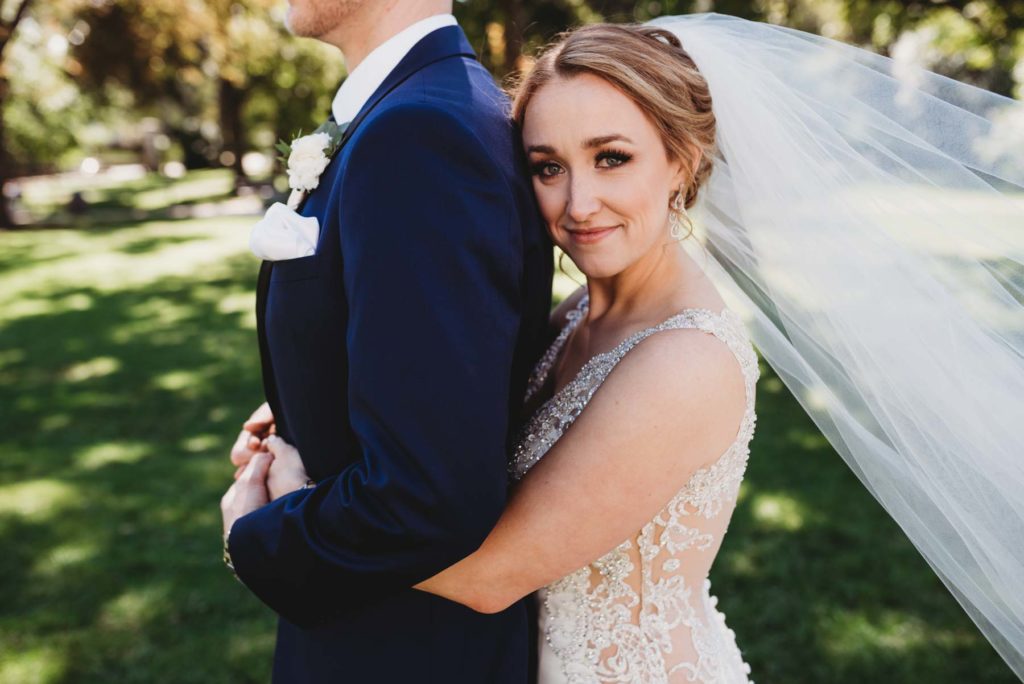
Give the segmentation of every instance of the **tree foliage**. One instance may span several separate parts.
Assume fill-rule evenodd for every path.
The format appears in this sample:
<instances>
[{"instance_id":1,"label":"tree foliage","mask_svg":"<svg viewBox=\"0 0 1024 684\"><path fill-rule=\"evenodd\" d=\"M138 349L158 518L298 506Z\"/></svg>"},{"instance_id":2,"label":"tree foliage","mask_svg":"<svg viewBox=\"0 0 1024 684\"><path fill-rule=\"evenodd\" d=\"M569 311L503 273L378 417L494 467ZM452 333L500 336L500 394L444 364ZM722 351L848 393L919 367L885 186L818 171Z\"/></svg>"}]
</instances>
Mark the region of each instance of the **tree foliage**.
<instances>
[{"instance_id":1,"label":"tree foliage","mask_svg":"<svg viewBox=\"0 0 1024 684\"><path fill-rule=\"evenodd\" d=\"M192 166L232 162L237 166L242 153L250 149L271 150L273 143L301 128L311 130L328 114L331 99L345 72L341 57L332 47L290 36L284 26L284 6L275 0L0 0L0 95L10 92L0 105L8 128L0 131L9 163L24 169L67 162L76 153L94 153L147 116L173 141L172 151ZM896 49L930 68L1004 94L1019 94L1024 77L1024 0L457 0L454 10L484 64L500 79L527 65L526 58L563 29L595 21L641 21L664 14L713 11L791 26L888 53Z\"/></svg>"}]
</instances>

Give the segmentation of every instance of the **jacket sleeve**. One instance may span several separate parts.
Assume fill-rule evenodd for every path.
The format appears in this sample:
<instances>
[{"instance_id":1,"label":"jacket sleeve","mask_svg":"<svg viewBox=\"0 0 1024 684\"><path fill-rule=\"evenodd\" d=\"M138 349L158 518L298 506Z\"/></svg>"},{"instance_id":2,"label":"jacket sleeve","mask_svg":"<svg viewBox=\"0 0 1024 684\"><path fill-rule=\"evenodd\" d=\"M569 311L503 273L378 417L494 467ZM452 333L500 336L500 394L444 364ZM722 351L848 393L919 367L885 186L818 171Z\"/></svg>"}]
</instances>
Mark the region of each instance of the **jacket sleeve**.
<instances>
[{"instance_id":1,"label":"jacket sleeve","mask_svg":"<svg viewBox=\"0 0 1024 684\"><path fill-rule=\"evenodd\" d=\"M300 626L317 625L339 612L424 580L477 549L502 512L506 495L506 454L512 360L522 312L522 242L512 193L484 144L453 115L428 105L400 105L375 116L355 132L340 191L340 222L345 294L350 312L345 343L337 349L348 354L350 422L362 452L361 459L313 489L293 492L236 521L230 535L230 549L239 577L257 596L286 619Z\"/></svg>"}]
</instances>

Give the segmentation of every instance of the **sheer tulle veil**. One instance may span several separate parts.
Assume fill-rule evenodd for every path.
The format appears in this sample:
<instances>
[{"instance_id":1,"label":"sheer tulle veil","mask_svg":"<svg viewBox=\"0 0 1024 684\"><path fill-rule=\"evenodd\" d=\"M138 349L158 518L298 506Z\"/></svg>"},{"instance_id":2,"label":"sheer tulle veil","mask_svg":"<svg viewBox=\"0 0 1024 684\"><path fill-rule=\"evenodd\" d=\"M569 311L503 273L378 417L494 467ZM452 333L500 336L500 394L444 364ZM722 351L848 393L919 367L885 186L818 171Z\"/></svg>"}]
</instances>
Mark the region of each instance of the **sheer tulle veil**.
<instances>
[{"instance_id":1,"label":"sheer tulle veil","mask_svg":"<svg viewBox=\"0 0 1024 684\"><path fill-rule=\"evenodd\" d=\"M1018 676L1024 678L1024 132L1024 104L845 44L795 30L714 14L663 17L651 23L676 34L709 83L718 126L716 165L691 212L698 238L683 241L746 320L753 342L867 488L884 506Z\"/></svg>"}]
</instances>

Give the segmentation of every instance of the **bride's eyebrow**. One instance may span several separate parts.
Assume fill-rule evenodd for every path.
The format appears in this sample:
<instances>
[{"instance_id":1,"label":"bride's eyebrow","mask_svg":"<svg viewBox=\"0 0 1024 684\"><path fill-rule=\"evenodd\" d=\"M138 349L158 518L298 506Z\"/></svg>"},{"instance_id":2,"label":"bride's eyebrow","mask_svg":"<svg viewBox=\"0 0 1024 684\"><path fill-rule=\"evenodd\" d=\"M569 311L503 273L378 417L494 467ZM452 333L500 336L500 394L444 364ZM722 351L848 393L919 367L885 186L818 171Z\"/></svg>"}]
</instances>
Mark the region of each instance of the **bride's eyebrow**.
<instances>
[{"instance_id":1,"label":"bride's eyebrow","mask_svg":"<svg viewBox=\"0 0 1024 684\"><path fill-rule=\"evenodd\" d=\"M583 145L584 149L589 149L602 146L615 141L619 141L633 144L633 141L624 135L618 134L610 134L608 135L593 137L586 140Z\"/></svg>"},{"instance_id":2,"label":"bride's eyebrow","mask_svg":"<svg viewBox=\"0 0 1024 684\"><path fill-rule=\"evenodd\" d=\"M584 141L583 146L584 149L590 149L603 146L611 142L619 141L633 144L632 139L620 134L607 134L609 135L598 136L590 138ZM544 144L532 145L527 148L528 153L554 154L555 150L552 146Z\"/></svg>"}]
</instances>

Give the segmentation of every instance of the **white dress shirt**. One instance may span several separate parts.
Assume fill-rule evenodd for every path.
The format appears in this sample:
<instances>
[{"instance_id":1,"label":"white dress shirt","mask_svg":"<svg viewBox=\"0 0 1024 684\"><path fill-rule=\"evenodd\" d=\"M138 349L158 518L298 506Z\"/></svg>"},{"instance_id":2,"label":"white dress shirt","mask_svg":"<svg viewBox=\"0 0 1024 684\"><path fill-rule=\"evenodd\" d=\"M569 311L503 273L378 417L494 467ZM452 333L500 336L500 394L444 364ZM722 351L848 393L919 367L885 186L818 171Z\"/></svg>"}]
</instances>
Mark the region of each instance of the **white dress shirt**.
<instances>
[{"instance_id":1,"label":"white dress shirt","mask_svg":"<svg viewBox=\"0 0 1024 684\"><path fill-rule=\"evenodd\" d=\"M338 123L351 121L392 71L413 47L417 43L428 34L438 29L449 26L458 26L457 21L452 14L439 14L419 21L393 36L370 52L347 77L340 87L332 103L332 113Z\"/></svg>"}]
</instances>

